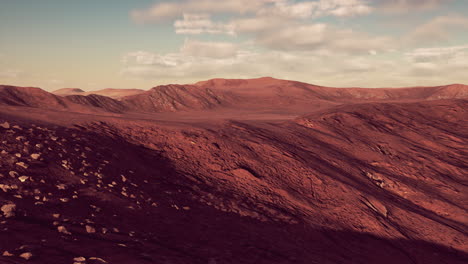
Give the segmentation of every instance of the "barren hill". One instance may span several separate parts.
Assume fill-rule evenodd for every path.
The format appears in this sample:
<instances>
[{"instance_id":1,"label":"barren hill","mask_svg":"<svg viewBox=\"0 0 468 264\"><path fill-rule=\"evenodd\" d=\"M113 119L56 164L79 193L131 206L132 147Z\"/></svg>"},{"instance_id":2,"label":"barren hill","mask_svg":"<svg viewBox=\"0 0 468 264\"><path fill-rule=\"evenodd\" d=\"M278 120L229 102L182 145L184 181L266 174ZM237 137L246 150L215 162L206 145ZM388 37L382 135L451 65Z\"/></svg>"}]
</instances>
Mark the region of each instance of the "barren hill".
<instances>
[{"instance_id":1,"label":"barren hill","mask_svg":"<svg viewBox=\"0 0 468 264\"><path fill-rule=\"evenodd\" d=\"M84 94L85 92L84 90L77 88L61 88L63 89L59 89L52 92L53 94L61 96L73 95Z\"/></svg>"},{"instance_id":2,"label":"barren hill","mask_svg":"<svg viewBox=\"0 0 468 264\"><path fill-rule=\"evenodd\" d=\"M468 229L466 201L468 165L468 100L464 99L466 89L464 85L380 90L327 88L294 82L265 78L253 80L214 80L208 83L160 86L143 93L118 100L97 95L59 97L35 88L1 88L0 127L0 221L5 239L0 239L0 263L182 263L435 263L465 263L468 259ZM265 110L274 109L288 91L293 98L288 102L310 102L285 114ZM91 112L75 111L70 105L84 107ZM252 104L255 96L262 105L257 108ZM241 110L232 110L240 105L248 106ZM451 99L437 100L441 95ZM108 115L104 110L119 113Z\"/></svg>"},{"instance_id":3,"label":"barren hill","mask_svg":"<svg viewBox=\"0 0 468 264\"><path fill-rule=\"evenodd\" d=\"M462 99L468 97L468 86L459 84L431 87L397 88L381 88L377 89L365 88L332 88L285 80L281 80L266 77L264 78L239 80L231 79L215 79L197 83L193 85L161 85L146 91L135 89L107 89L91 92L73 92L77 89L63 89L54 92L78 104L93 107L98 107L105 111L114 112L145 112L149 113L187 111L217 109L231 109L235 110L244 109L270 111L285 111L302 113L313 110L308 108L314 105L316 110L338 104L375 101L409 101L447 99ZM1 99L4 104L17 104L33 106L48 105L48 100L60 102L64 108L68 101L52 95L44 91L40 92L43 96L36 96L39 92L35 90L31 96L25 95L33 89L18 87L18 91L14 92L31 98L35 102L20 101L4 93ZM15 88L10 86L10 95Z\"/></svg>"},{"instance_id":4,"label":"barren hill","mask_svg":"<svg viewBox=\"0 0 468 264\"><path fill-rule=\"evenodd\" d=\"M80 95L84 96L89 95L99 95L109 97L115 99L119 99L123 97L128 96L139 94L144 92L144 90L138 89L122 89L108 88L94 91L86 92L80 89L74 88L64 88L52 92L53 94L61 96Z\"/></svg>"},{"instance_id":5,"label":"barren hill","mask_svg":"<svg viewBox=\"0 0 468 264\"><path fill-rule=\"evenodd\" d=\"M233 102L234 96L231 96L230 93L220 92L215 92L211 90L189 85L165 85L163 86L158 86L148 91L141 94L122 98L122 101L126 106L135 111L158 112L188 110L195 110L210 109L227 105Z\"/></svg>"}]
</instances>

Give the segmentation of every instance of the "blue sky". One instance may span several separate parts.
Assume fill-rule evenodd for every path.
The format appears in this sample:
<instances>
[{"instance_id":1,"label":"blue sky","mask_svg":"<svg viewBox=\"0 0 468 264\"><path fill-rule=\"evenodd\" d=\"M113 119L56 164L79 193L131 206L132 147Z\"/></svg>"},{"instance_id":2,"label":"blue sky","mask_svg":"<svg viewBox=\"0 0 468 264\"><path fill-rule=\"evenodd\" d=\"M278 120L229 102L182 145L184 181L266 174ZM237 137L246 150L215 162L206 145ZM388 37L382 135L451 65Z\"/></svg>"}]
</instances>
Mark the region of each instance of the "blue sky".
<instances>
[{"instance_id":1,"label":"blue sky","mask_svg":"<svg viewBox=\"0 0 468 264\"><path fill-rule=\"evenodd\" d=\"M29 86L37 86L50 90L66 87L77 87L87 90L107 88L148 88L163 83L189 83L211 78L253 78L263 76L292 79L323 85L347 87L351 86L378 87L433 85L452 83L468 83L468 2L464 0L323 0L305 1L283 0L195 0L163 1L139 0L135 1L0 0L0 83Z\"/></svg>"}]
</instances>

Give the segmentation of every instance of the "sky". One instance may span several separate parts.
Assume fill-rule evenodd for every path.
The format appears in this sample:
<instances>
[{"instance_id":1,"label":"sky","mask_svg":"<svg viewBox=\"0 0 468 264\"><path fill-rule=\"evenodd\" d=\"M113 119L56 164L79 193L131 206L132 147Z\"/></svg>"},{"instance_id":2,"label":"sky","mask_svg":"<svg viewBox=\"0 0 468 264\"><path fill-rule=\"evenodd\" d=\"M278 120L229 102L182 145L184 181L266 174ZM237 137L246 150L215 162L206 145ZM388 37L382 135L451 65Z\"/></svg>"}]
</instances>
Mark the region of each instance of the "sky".
<instances>
[{"instance_id":1,"label":"sky","mask_svg":"<svg viewBox=\"0 0 468 264\"><path fill-rule=\"evenodd\" d=\"M393 87L435 85L458 83L468 84L468 0L222 0L132 0L0 0L0 84L40 87L49 91L61 88L80 88L87 91L108 88L135 88L148 89L157 85L173 83L185 84L213 78L254 78L268 76L336 87Z\"/></svg>"}]
</instances>

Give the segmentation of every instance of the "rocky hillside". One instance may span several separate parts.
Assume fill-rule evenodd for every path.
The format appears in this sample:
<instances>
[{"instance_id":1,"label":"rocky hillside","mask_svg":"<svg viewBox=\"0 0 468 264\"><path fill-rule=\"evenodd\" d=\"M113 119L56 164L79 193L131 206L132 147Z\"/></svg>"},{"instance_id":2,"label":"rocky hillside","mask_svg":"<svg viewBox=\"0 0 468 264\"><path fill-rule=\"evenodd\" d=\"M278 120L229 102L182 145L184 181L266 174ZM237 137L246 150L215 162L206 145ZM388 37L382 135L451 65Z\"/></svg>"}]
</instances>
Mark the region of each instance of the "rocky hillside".
<instances>
[{"instance_id":1,"label":"rocky hillside","mask_svg":"<svg viewBox=\"0 0 468 264\"><path fill-rule=\"evenodd\" d=\"M0 239L0 263L233 263L466 263L468 255L466 192L468 130L466 122L468 100L439 100L408 103L369 103L337 106L288 121L247 121L223 120L180 122L175 118L167 123L138 117L113 117L60 112L44 114L37 110L27 114L8 107L0 108L0 222L4 239ZM207 104L216 102L187 90L184 107L199 99ZM180 86L151 93L169 94ZM176 106L157 101L169 109ZM148 108L156 101L148 100Z\"/></svg>"},{"instance_id":2,"label":"rocky hillside","mask_svg":"<svg viewBox=\"0 0 468 264\"><path fill-rule=\"evenodd\" d=\"M59 110L66 109L67 107L67 101L61 97L54 95L43 90L39 88L29 87L21 87L1 85L0 88L0 104L16 106L25 106L41 108L51 108Z\"/></svg>"},{"instance_id":3,"label":"rocky hillside","mask_svg":"<svg viewBox=\"0 0 468 264\"><path fill-rule=\"evenodd\" d=\"M169 112L185 110L203 110L217 108L231 104L235 98L230 93L224 92L215 92L210 89L205 89L189 85L166 85L156 87L144 93L123 98L122 101L128 108L134 111L153 112Z\"/></svg>"},{"instance_id":4,"label":"rocky hillside","mask_svg":"<svg viewBox=\"0 0 468 264\"><path fill-rule=\"evenodd\" d=\"M452 99L468 99L468 86L460 84L432 87L398 88L385 89L345 88L332 88L308 84L294 81L280 80L266 77L265 78L238 80L232 79L215 79L197 83L193 85L164 85L155 87L148 91L133 89L107 89L90 92L83 92L78 89L63 89L56 91L52 94L36 88L31 88L7 86L0 87L0 104L63 109L70 109L76 111L93 111L98 107L101 111L114 112L153 113L220 109L243 110L284 111L296 113L303 113L333 105L374 101L410 101ZM82 106L77 108L77 104Z\"/></svg>"},{"instance_id":5,"label":"rocky hillside","mask_svg":"<svg viewBox=\"0 0 468 264\"><path fill-rule=\"evenodd\" d=\"M102 109L109 112L121 113L128 110L126 106L119 101L108 97L95 94L91 94L86 96L80 95L71 95L64 97L74 103L82 105L89 106L97 108Z\"/></svg>"}]
</instances>

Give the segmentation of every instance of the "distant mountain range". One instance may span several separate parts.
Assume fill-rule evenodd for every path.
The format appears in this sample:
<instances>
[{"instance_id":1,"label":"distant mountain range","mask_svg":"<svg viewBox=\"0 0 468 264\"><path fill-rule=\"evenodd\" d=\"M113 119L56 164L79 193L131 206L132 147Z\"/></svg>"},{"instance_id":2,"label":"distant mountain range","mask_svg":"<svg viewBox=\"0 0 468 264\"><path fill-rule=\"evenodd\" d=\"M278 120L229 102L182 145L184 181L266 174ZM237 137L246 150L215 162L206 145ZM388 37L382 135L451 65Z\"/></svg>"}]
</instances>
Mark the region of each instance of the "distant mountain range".
<instances>
[{"instance_id":1,"label":"distant mountain range","mask_svg":"<svg viewBox=\"0 0 468 264\"><path fill-rule=\"evenodd\" d=\"M351 102L433 100L440 99L457 99L468 98L468 86L461 84L427 87L397 88L333 88L314 85L300 82L265 77L256 79L215 79L204 81L191 85L163 85L155 87L147 91L136 89L106 89L88 92L75 88L60 89L50 93L38 88L9 86L0 86L0 104L35 107L42 107L50 109L66 109L80 112L99 111L119 113L128 112L170 112L226 108L237 109L278 109L310 111L316 105L331 105Z\"/></svg>"}]
</instances>

